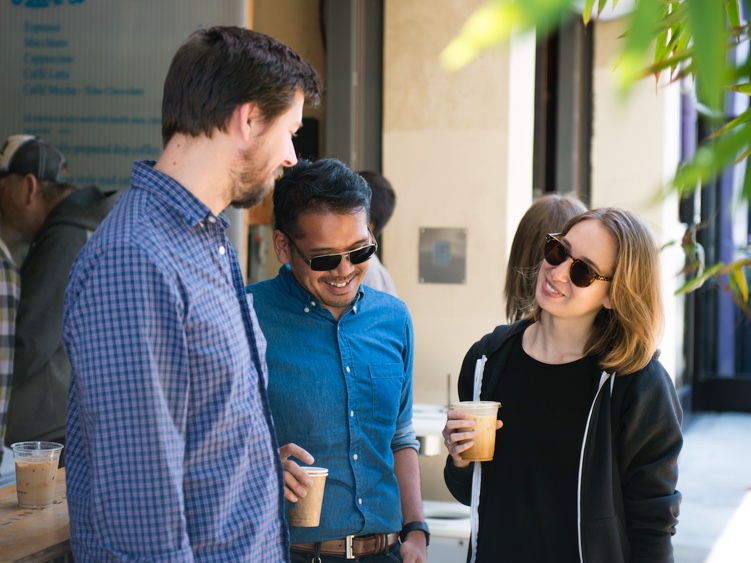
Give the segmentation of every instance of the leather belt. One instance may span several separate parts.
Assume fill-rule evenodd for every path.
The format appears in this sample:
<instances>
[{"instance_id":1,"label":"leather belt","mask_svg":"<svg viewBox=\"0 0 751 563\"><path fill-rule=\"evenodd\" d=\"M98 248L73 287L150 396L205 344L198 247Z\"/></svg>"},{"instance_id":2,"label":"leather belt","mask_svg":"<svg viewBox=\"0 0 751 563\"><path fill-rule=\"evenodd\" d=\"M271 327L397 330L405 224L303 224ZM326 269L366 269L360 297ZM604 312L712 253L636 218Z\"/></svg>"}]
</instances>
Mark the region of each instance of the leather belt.
<instances>
[{"instance_id":1,"label":"leather belt","mask_svg":"<svg viewBox=\"0 0 751 563\"><path fill-rule=\"evenodd\" d=\"M348 559L354 559L360 556L372 555L384 552L388 548L392 547L398 540L398 532L387 534L374 534L362 536L348 536L344 539L324 541L319 543L321 555L336 555L343 556ZM316 549L316 543L311 542L307 543L300 543L290 545L292 550L310 553L315 553Z\"/></svg>"}]
</instances>

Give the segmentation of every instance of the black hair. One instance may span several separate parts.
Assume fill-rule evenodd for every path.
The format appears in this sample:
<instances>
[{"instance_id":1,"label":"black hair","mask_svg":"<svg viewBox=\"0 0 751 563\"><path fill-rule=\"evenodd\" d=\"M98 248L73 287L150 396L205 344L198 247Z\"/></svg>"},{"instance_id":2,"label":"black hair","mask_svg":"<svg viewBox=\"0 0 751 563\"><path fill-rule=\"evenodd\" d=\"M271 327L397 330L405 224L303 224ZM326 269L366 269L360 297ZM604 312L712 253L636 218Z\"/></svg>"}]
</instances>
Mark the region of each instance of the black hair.
<instances>
[{"instance_id":1,"label":"black hair","mask_svg":"<svg viewBox=\"0 0 751 563\"><path fill-rule=\"evenodd\" d=\"M370 211L370 222L372 226L373 235L377 237L388 222L394 210L396 202L396 194L391 184L388 179L378 172L370 170L365 170L358 173L365 179L372 191L372 197Z\"/></svg>"},{"instance_id":2,"label":"black hair","mask_svg":"<svg viewBox=\"0 0 751 563\"><path fill-rule=\"evenodd\" d=\"M335 213L344 214L365 211L368 222L371 199L371 190L364 179L337 159L330 158L315 161L301 160L294 166L286 170L284 175L276 184L273 196L274 227L293 239L302 237L298 221L300 215L306 213Z\"/></svg>"}]
</instances>

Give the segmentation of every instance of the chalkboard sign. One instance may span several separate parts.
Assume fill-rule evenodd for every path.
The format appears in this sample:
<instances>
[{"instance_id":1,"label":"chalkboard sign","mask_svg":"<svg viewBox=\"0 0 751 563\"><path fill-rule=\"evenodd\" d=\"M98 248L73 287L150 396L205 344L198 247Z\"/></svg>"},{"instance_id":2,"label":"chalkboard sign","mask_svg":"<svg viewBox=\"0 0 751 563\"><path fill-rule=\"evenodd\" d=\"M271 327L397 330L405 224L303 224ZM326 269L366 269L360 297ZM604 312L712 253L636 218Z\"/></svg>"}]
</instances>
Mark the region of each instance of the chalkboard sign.
<instances>
[{"instance_id":1,"label":"chalkboard sign","mask_svg":"<svg viewBox=\"0 0 751 563\"><path fill-rule=\"evenodd\" d=\"M94 184L106 188L128 188L132 160L156 159L161 152L161 104L163 83L174 52L193 30L214 25L246 25L248 0L0 0L0 143L11 134L23 133L40 135L61 149L68 160L72 183L81 186Z\"/></svg>"}]
</instances>

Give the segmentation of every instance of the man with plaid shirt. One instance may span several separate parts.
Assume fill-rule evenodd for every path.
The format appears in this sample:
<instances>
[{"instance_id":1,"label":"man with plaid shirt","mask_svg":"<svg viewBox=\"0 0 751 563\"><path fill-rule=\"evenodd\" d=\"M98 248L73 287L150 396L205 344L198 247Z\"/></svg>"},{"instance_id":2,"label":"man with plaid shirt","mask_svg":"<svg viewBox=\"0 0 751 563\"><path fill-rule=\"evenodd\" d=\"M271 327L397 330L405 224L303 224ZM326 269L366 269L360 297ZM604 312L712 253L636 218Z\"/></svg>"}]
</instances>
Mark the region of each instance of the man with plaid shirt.
<instances>
[{"instance_id":1,"label":"man with plaid shirt","mask_svg":"<svg viewBox=\"0 0 751 563\"><path fill-rule=\"evenodd\" d=\"M2 444L4 440L7 421L7 411L12 381L14 351L15 321L20 292L17 268L9 251L1 239L0 241L0 463L3 457Z\"/></svg>"}]
</instances>

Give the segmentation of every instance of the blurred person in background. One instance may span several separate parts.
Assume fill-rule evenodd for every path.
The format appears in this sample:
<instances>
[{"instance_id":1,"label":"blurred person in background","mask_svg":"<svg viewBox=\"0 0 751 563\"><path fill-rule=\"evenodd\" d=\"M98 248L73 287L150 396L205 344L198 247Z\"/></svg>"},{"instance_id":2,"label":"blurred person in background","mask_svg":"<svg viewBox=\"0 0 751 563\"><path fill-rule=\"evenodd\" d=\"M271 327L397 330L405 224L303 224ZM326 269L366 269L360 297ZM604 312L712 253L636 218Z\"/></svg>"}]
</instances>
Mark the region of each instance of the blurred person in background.
<instances>
[{"instance_id":1,"label":"blurred person in background","mask_svg":"<svg viewBox=\"0 0 751 563\"><path fill-rule=\"evenodd\" d=\"M50 143L38 137L29 135L13 135L7 139L0 154L0 213L5 217L4 228L13 232L17 243L29 245L20 269L21 294L16 321L15 354L12 389L9 404L6 444L22 441L50 441L65 444L66 408L70 366L62 341L63 306L66 283L75 257L110 210L119 194L115 191L104 193L95 186L79 189L67 182L67 163L62 153ZM64 463L64 449L60 459L61 468Z\"/></svg>"},{"instance_id":2,"label":"blurred person in background","mask_svg":"<svg viewBox=\"0 0 751 563\"><path fill-rule=\"evenodd\" d=\"M396 195L390 182L380 173L370 170L358 172L366 181L371 189L372 195L370 213L370 228L377 241L383 229L390 219L396 205ZM377 255L371 257L368 269L363 279L363 283L375 289L397 296L397 292L391 277Z\"/></svg>"},{"instance_id":3,"label":"blurred person in background","mask_svg":"<svg viewBox=\"0 0 751 563\"><path fill-rule=\"evenodd\" d=\"M535 276L538 267L543 258L544 238L547 233L559 232L568 220L587 210L586 206L574 196L551 193L538 198L527 210L520 221L514 237L508 259L504 292L506 304L507 322L512 323L525 317L534 310Z\"/></svg>"}]
</instances>

